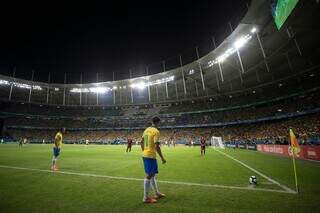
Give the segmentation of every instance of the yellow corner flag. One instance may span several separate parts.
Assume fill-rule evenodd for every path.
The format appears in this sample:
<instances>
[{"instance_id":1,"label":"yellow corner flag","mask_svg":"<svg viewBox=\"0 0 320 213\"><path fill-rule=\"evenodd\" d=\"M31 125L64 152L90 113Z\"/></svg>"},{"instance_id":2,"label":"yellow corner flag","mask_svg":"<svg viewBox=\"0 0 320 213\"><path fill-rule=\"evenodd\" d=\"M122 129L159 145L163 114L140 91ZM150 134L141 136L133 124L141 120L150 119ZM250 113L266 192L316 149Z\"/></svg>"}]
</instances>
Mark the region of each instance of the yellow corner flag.
<instances>
[{"instance_id":1,"label":"yellow corner flag","mask_svg":"<svg viewBox=\"0 0 320 213\"><path fill-rule=\"evenodd\" d=\"M297 139L292 129L289 129L290 138L290 142L291 146L292 156L294 172L295 180L296 190L297 194L299 191L298 184L297 173L295 159L295 155L296 157L300 149Z\"/></svg>"},{"instance_id":2,"label":"yellow corner flag","mask_svg":"<svg viewBox=\"0 0 320 213\"><path fill-rule=\"evenodd\" d=\"M291 148L295 149L293 150L292 150L295 155L297 156L298 152L300 148L296 137L295 134L294 134L292 129L288 130L290 131L290 138L291 144Z\"/></svg>"}]
</instances>

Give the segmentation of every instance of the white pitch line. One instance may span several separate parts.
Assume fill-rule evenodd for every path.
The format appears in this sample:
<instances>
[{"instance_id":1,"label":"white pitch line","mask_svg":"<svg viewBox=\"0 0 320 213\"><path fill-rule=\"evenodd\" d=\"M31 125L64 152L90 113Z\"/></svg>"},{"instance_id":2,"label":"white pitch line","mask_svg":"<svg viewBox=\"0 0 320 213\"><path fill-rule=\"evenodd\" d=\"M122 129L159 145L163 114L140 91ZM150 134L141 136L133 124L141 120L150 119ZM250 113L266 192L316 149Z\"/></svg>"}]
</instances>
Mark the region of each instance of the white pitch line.
<instances>
[{"instance_id":1,"label":"white pitch line","mask_svg":"<svg viewBox=\"0 0 320 213\"><path fill-rule=\"evenodd\" d=\"M275 180L260 172L246 164L239 160L219 150L215 150L217 149L214 150L237 162L248 169L252 171L276 185L277 185L286 191L286 192L294 194L296 194L298 193L294 190L286 186L281 184Z\"/></svg>"},{"instance_id":2,"label":"white pitch line","mask_svg":"<svg viewBox=\"0 0 320 213\"><path fill-rule=\"evenodd\" d=\"M112 176L93 174L87 173L83 173L64 171L57 171L38 169L30 168L18 167L12 166L0 165L0 168L12 169L21 170L34 171L38 172L53 173L64 174L68 175L83 176L101 178L113 179L120 180L139 181L143 182L143 179L128 177ZM286 193L293 194L293 193L289 191L272 189L258 188L250 187L230 186L222 185L210 184L206 184L187 182L177 182L173 181L157 180L157 182L161 183L177 185L197 186L204 187L218 188L227 189L249 190L252 191L264 191L269 192Z\"/></svg>"}]
</instances>

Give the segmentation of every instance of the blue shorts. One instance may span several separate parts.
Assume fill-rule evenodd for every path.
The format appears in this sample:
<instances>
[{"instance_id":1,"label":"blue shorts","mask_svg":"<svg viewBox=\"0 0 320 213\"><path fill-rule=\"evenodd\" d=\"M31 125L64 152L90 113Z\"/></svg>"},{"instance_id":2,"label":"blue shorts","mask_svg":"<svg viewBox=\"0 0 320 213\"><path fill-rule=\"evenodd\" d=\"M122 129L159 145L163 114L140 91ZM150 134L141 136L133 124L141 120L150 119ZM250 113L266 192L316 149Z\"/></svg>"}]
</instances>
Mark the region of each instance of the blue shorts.
<instances>
[{"instance_id":1,"label":"blue shorts","mask_svg":"<svg viewBox=\"0 0 320 213\"><path fill-rule=\"evenodd\" d=\"M60 154L60 148L56 147L53 148L53 153L54 157L58 157Z\"/></svg>"},{"instance_id":2,"label":"blue shorts","mask_svg":"<svg viewBox=\"0 0 320 213\"><path fill-rule=\"evenodd\" d=\"M156 159L143 157L144 169L146 174L150 175L154 175L158 173L158 168L157 161Z\"/></svg>"}]
</instances>

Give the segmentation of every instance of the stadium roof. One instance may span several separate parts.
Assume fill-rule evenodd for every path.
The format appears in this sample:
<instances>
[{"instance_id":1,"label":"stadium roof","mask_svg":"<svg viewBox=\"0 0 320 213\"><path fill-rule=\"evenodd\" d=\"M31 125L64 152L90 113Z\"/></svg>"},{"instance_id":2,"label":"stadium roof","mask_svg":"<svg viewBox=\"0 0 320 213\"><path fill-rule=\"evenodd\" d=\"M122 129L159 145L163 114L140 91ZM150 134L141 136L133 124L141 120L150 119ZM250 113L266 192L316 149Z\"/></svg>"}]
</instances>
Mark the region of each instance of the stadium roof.
<instances>
[{"instance_id":1,"label":"stadium roof","mask_svg":"<svg viewBox=\"0 0 320 213\"><path fill-rule=\"evenodd\" d=\"M1 95L2 99L19 100L17 101L65 105L116 105L146 103L153 103L208 97L256 88L260 85L269 82L279 81L284 78L306 72L316 72L319 68L319 44L319 28L319 24L312 20L319 20L319 14L314 6L315 2L301 1L280 31L276 29L270 9L269 1L263 1L253 0L244 17L235 28L230 23L230 35L212 51L188 64L184 64L182 57L178 58L181 66L174 69L166 70L163 63L164 71L156 74L116 81L79 84L60 84L29 81L6 76L0 75Z\"/></svg>"}]
</instances>

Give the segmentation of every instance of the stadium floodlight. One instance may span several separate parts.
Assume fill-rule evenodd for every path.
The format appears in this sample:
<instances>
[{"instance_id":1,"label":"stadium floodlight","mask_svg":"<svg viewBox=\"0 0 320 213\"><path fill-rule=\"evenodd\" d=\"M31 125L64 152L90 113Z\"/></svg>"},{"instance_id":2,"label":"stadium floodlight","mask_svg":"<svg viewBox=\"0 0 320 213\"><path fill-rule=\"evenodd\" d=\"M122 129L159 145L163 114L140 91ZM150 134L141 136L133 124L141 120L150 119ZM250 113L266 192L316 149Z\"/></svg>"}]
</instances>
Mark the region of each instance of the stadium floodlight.
<instances>
[{"instance_id":1,"label":"stadium floodlight","mask_svg":"<svg viewBox=\"0 0 320 213\"><path fill-rule=\"evenodd\" d=\"M16 87L24 89L31 89L31 88L35 90L40 90L41 92L42 88L41 86L34 85L32 86L27 84L15 82L12 82L13 86Z\"/></svg>"},{"instance_id":2,"label":"stadium floodlight","mask_svg":"<svg viewBox=\"0 0 320 213\"><path fill-rule=\"evenodd\" d=\"M192 70L189 70L188 74L190 75L194 74L195 70L194 72L194 69L190 69Z\"/></svg>"},{"instance_id":3,"label":"stadium floodlight","mask_svg":"<svg viewBox=\"0 0 320 213\"><path fill-rule=\"evenodd\" d=\"M103 87L93 87L88 89L91 91L89 92L102 94L108 92L110 89L111 88Z\"/></svg>"},{"instance_id":4,"label":"stadium floodlight","mask_svg":"<svg viewBox=\"0 0 320 213\"><path fill-rule=\"evenodd\" d=\"M222 63L230 56L235 53L238 49L242 48L252 37L252 35L248 34L246 34L246 35L239 38L234 42L233 46L228 49L223 53L216 58L208 62L209 67L211 67L215 64ZM255 32L256 30L256 28L254 28L250 30L252 31L250 32Z\"/></svg>"},{"instance_id":5,"label":"stadium floodlight","mask_svg":"<svg viewBox=\"0 0 320 213\"><path fill-rule=\"evenodd\" d=\"M253 34L254 33L257 31L256 27L253 27L250 32Z\"/></svg>"},{"instance_id":6,"label":"stadium floodlight","mask_svg":"<svg viewBox=\"0 0 320 213\"><path fill-rule=\"evenodd\" d=\"M9 81L0 79L0 85L10 85L10 82Z\"/></svg>"},{"instance_id":7,"label":"stadium floodlight","mask_svg":"<svg viewBox=\"0 0 320 213\"><path fill-rule=\"evenodd\" d=\"M168 76L170 77L160 78L162 79L157 79L157 80L146 83L142 81L137 83L133 83L129 86L132 88L143 89L149 86L157 85L169 82L174 80L174 76Z\"/></svg>"},{"instance_id":8,"label":"stadium floodlight","mask_svg":"<svg viewBox=\"0 0 320 213\"><path fill-rule=\"evenodd\" d=\"M129 86L132 88L134 88L141 89L141 90L145 88L146 86L147 88L147 84L144 82L137 82L139 83L134 83Z\"/></svg>"},{"instance_id":9,"label":"stadium floodlight","mask_svg":"<svg viewBox=\"0 0 320 213\"><path fill-rule=\"evenodd\" d=\"M241 37L234 42L234 46L236 49L240 49L242 47L251 39L251 35L247 34L247 35Z\"/></svg>"},{"instance_id":10,"label":"stadium floodlight","mask_svg":"<svg viewBox=\"0 0 320 213\"><path fill-rule=\"evenodd\" d=\"M171 76L169 77L158 79L155 81L148 82L150 83L148 84L149 86L161 84L169 82L174 80L174 76Z\"/></svg>"},{"instance_id":11,"label":"stadium floodlight","mask_svg":"<svg viewBox=\"0 0 320 213\"><path fill-rule=\"evenodd\" d=\"M39 86L37 85L33 85L35 86L32 86L33 90L37 90L41 91L43 89Z\"/></svg>"},{"instance_id":12,"label":"stadium floodlight","mask_svg":"<svg viewBox=\"0 0 320 213\"><path fill-rule=\"evenodd\" d=\"M72 88L70 91L70 92L75 93L100 93L100 94L108 92L111 89L107 87L91 87L89 88Z\"/></svg>"},{"instance_id":13,"label":"stadium floodlight","mask_svg":"<svg viewBox=\"0 0 320 213\"><path fill-rule=\"evenodd\" d=\"M0 79L0 85L14 85L12 86L17 87L23 89L30 89L32 88L34 90L40 90L41 92L42 88L42 87L38 85L31 85L23 83L13 82L11 82L6 80Z\"/></svg>"},{"instance_id":14,"label":"stadium floodlight","mask_svg":"<svg viewBox=\"0 0 320 213\"><path fill-rule=\"evenodd\" d=\"M216 61L219 63L220 63L224 62L226 58L227 58L225 54L221 54L223 55L217 57Z\"/></svg>"},{"instance_id":15,"label":"stadium floodlight","mask_svg":"<svg viewBox=\"0 0 320 213\"><path fill-rule=\"evenodd\" d=\"M75 93L85 93L89 91L87 88L72 88L70 91L70 92Z\"/></svg>"}]
</instances>

